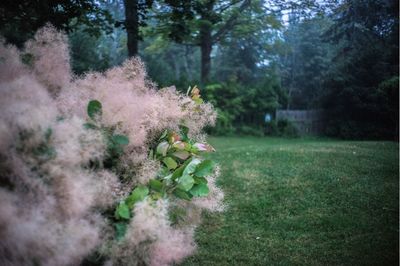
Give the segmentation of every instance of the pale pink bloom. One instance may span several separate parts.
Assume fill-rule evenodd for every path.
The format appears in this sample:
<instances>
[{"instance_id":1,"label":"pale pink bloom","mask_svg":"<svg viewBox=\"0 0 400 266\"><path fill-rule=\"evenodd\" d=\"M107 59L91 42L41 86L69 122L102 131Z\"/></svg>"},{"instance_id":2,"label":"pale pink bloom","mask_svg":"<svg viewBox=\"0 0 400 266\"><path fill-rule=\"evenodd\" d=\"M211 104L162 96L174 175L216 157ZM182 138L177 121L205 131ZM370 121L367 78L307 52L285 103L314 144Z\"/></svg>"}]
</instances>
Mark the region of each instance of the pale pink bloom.
<instances>
[{"instance_id":1,"label":"pale pink bloom","mask_svg":"<svg viewBox=\"0 0 400 266\"><path fill-rule=\"evenodd\" d=\"M36 262L42 265L78 265L96 249L108 257L108 265L137 265L143 263L150 265L170 265L181 261L195 251L194 229L200 221L201 209L216 211L222 210L223 193L215 184L215 176L209 176L210 196L188 202L172 197L168 200L149 201L145 200L136 204L123 242L114 241L114 230L105 216L101 214L127 196L137 184L146 184L158 174L161 164L148 156L150 147L165 129L178 132L180 123L184 123L190 129L189 134L197 143L196 148L209 151L213 148L203 143L205 138L201 132L204 126L215 123L216 113L210 104L196 104L187 96L178 93L173 86L159 90L147 77L143 62L138 58L129 59L121 66L115 67L103 73L90 73L78 78L71 75L67 37L50 25L38 30L33 39L27 42L23 51L0 42L0 170L7 185L0 188L0 265L29 265ZM115 134L124 134L130 139L117 167L124 176L120 177L113 171L102 168L103 159L107 156L107 144L101 131L84 129L83 124L90 120L87 114L87 103L94 99L99 100L103 107L103 115L90 122L102 127L115 127ZM184 207L187 213L183 221L172 226L168 215L174 205ZM21 62L22 55L31 55L32 62ZM182 148L181 142L175 142L177 148ZM185 158L187 154L175 154Z\"/></svg>"}]
</instances>

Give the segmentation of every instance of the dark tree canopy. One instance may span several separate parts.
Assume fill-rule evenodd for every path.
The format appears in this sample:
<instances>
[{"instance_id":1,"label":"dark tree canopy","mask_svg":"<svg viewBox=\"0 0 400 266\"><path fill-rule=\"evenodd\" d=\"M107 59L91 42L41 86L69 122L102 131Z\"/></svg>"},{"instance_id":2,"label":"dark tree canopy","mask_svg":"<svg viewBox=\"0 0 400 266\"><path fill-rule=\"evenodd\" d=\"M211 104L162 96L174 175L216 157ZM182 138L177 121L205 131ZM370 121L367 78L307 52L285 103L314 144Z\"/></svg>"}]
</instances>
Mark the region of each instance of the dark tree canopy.
<instances>
[{"instance_id":1,"label":"dark tree canopy","mask_svg":"<svg viewBox=\"0 0 400 266\"><path fill-rule=\"evenodd\" d=\"M5 0L0 3L0 33L9 42L20 45L40 27L49 22L69 34L73 71L78 74L93 70L102 71L121 63L130 56L140 56L145 62L149 76L161 86L175 85L179 90L186 91L188 86L197 84L201 87L205 99L215 104L220 118L214 133L270 134L282 127L284 131L292 132L288 121L274 121L268 126L264 120L267 112L273 116L277 109L322 109L326 111L326 126L324 134L346 138L377 138L394 139L398 134L399 53L398 0L328 0L322 1L300 0L52 0L15 1Z\"/></svg>"},{"instance_id":2,"label":"dark tree canopy","mask_svg":"<svg viewBox=\"0 0 400 266\"><path fill-rule=\"evenodd\" d=\"M325 107L330 109L330 134L349 138L398 138L398 110L399 106L398 99L399 95L398 80L399 69L398 38L398 1L376 1L346 0L334 14L334 23L330 29L325 35L337 47L329 75L325 80L326 91L325 102Z\"/></svg>"},{"instance_id":3,"label":"dark tree canopy","mask_svg":"<svg viewBox=\"0 0 400 266\"><path fill-rule=\"evenodd\" d=\"M158 31L162 33L167 37L176 42L199 46L201 51L201 79L203 83L209 81L209 76L211 69L211 53L213 45L220 42L233 28L237 26L237 22L242 12L251 7L259 4L259 1L244 0L238 1L217 1L213 0L203 1L185 1L165 0L166 6L160 6L158 16L161 22Z\"/></svg>"},{"instance_id":4,"label":"dark tree canopy","mask_svg":"<svg viewBox=\"0 0 400 266\"><path fill-rule=\"evenodd\" d=\"M100 35L101 30L111 31L111 26L112 18L109 12L101 8L98 1L92 0L34 0L30 1L20 0L5 0L0 2L0 33L11 43L20 45L34 33L39 28L43 26L48 22L58 28L69 32L78 25L86 25L86 31L92 35Z\"/></svg>"}]
</instances>

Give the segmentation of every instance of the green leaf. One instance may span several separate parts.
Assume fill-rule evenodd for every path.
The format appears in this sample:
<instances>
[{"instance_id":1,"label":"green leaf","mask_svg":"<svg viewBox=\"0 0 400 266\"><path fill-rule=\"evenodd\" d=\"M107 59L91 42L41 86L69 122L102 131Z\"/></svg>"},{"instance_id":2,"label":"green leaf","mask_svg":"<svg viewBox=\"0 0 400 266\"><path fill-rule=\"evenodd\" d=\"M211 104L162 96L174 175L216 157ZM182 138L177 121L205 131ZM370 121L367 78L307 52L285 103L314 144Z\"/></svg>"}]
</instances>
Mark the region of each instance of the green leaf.
<instances>
[{"instance_id":1,"label":"green leaf","mask_svg":"<svg viewBox=\"0 0 400 266\"><path fill-rule=\"evenodd\" d=\"M189 128L187 126L183 125L179 125L180 131L181 133L187 135L189 131Z\"/></svg>"},{"instance_id":2,"label":"green leaf","mask_svg":"<svg viewBox=\"0 0 400 266\"><path fill-rule=\"evenodd\" d=\"M163 184L163 183L158 180L154 179L151 179L149 182L150 188L156 191L161 192L162 192Z\"/></svg>"},{"instance_id":3,"label":"green leaf","mask_svg":"<svg viewBox=\"0 0 400 266\"><path fill-rule=\"evenodd\" d=\"M158 170L157 177L159 178L163 178L168 175L170 174L170 170L166 167L164 166L163 165L159 171Z\"/></svg>"},{"instance_id":4,"label":"green leaf","mask_svg":"<svg viewBox=\"0 0 400 266\"><path fill-rule=\"evenodd\" d=\"M184 165L182 165L173 172L171 179L174 180L180 177L180 175L181 177L186 166Z\"/></svg>"},{"instance_id":5,"label":"green leaf","mask_svg":"<svg viewBox=\"0 0 400 266\"><path fill-rule=\"evenodd\" d=\"M203 103L203 99L199 98L195 99L194 98L194 102L199 105Z\"/></svg>"},{"instance_id":6,"label":"green leaf","mask_svg":"<svg viewBox=\"0 0 400 266\"><path fill-rule=\"evenodd\" d=\"M172 155L182 160L186 160L190 155L190 153L186 151L177 151L173 153L172 154Z\"/></svg>"},{"instance_id":7,"label":"green leaf","mask_svg":"<svg viewBox=\"0 0 400 266\"><path fill-rule=\"evenodd\" d=\"M143 185L140 185L135 188L126 200L126 203L129 208L132 208L136 202L142 201L149 193L149 191L148 187Z\"/></svg>"},{"instance_id":8,"label":"green leaf","mask_svg":"<svg viewBox=\"0 0 400 266\"><path fill-rule=\"evenodd\" d=\"M201 184L199 183L207 184L208 182L206 178L202 177L200 177L194 176L195 184Z\"/></svg>"},{"instance_id":9,"label":"green leaf","mask_svg":"<svg viewBox=\"0 0 400 266\"><path fill-rule=\"evenodd\" d=\"M125 236L127 229L127 224L122 222L119 222L114 224L115 228L115 236L117 240L121 240Z\"/></svg>"},{"instance_id":10,"label":"green leaf","mask_svg":"<svg viewBox=\"0 0 400 266\"><path fill-rule=\"evenodd\" d=\"M188 143L185 142L185 150L189 152L191 151L192 147L192 145Z\"/></svg>"},{"instance_id":11,"label":"green leaf","mask_svg":"<svg viewBox=\"0 0 400 266\"><path fill-rule=\"evenodd\" d=\"M176 162L173 158L169 157L167 157L162 160L163 162L168 168L169 169L171 170L176 168L178 166Z\"/></svg>"},{"instance_id":12,"label":"green leaf","mask_svg":"<svg viewBox=\"0 0 400 266\"><path fill-rule=\"evenodd\" d=\"M48 128L45 133L45 138L48 143L50 139L52 135L52 132L53 134L52 128Z\"/></svg>"},{"instance_id":13,"label":"green leaf","mask_svg":"<svg viewBox=\"0 0 400 266\"><path fill-rule=\"evenodd\" d=\"M190 158L186 160L183 165L182 165L173 172L172 176L172 180L174 180L182 176L184 171L186 167L192 160L192 158Z\"/></svg>"},{"instance_id":14,"label":"green leaf","mask_svg":"<svg viewBox=\"0 0 400 266\"><path fill-rule=\"evenodd\" d=\"M164 139L167 135L168 134L168 130L164 130L163 134L160 136L159 140L160 140Z\"/></svg>"},{"instance_id":15,"label":"green leaf","mask_svg":"<svg viewBox=\"0 0 400 266\"><path fill-rule=\"evenodd\" d=\"M112 140L115 144L116 143L120 145L127 145L129 144L129 140L127 136L123 135L114 135L112 136Z\"/></svg>"},{"instance_id":16,"label":"green leaf","mask_svg":"<svg viewBox=\"0 0 400 266\"><path fill-rule=\"evenodd\" d=\"M188 136L189 128L183 125L179 125L180 131L180 133L182 141L186 141L188 140Z\"/></svg>"},{"instance_id":17,"label":"green leaf","mask_svg":"<svg viewBox=\"0 0 400 266\"><path fill-rule=\"evenodd\" d=\"M164 177L162 178L165 180L170 180L172 178L172 174L170 174Z\"/></svg>"},{"instance_id":18,"label":"green leaf","mask_svg":"<svg viewBox=\"0 0 400 266\"><path fill-rule=\"evenodd\" d=\"M188 175L194 173L194 172L196 169L197 165L201 163L201 161L199 159L195 158L193 158L190 162L185 168L183 172L183 175Z\"/></svg>"},{"instance_id":19,"label":"green leaf","mask_svg":"<svg viewBox=\"0 0 400 266\"><path fill-rule=\"evenodd\" d=\"M190 201L192 197L193 196L189 193L185 191L178 188L174 190L173 193L176 197Z\"/></svg>"},{"instance_id":20,"label":"green leaf","mask_svg":"<svg viewBox=\"0 0 400 266\"><path fill-rule=\"evenodd\" d=\"M30 53L25 53L21 55L21 59L22 63L23 63L31 67L32 67L35 59L34 55Z\"/></svg>"},{"instance_id":21,"label":"green leaf","mask_svg":"<svg viewBox=\"0 0 400 266\"><path fill-rule=\"evenodd\" d=\"M91 123L84 123L84 125L83 125L85 129L97 129L97 126Z\"/></svg>"},{"instance_id":22,"label":"green leaf","mask_svg":"<svg viewBox=\"0 0 400 266\"><path fill-rule=\"evenodd\" d=\"M44 160L49 160L55 157L56 156L56 152L55 148L50 146L46 143L43 143L33 149L33 154L39 157Z\"/></svg>"},{"instance_id":23,"label":"green leaf","mask_svg":"<svg viewBox=\"0 0 400 266\"><path fill-rule=\"evenodd\" d=\"M215 165L215 164L213 161L209 160L205 160L198 164L194 172L194 175L200 177L208 176L209 175L213 172Z\"/></svg>"},{"instance_id":24,"label":"green leaf","mask_svg":"<svg viewBox=\"0 0 400 266\"><path fill-rule=\"evenodd\" d=\"M189 191L193 186L194 184L194 180L192 176L183 174L179 179L177 187L185 191Z\"/></svg>"},{"instance_id":25,"label":"green leaf","mask_svg":"<svg viewBox=\"0 0 400 266\"><path fill-rule=\"evenodd\" d=\"M169 146L168 142L164 141L160 143L159 143L156 149L157 154L161 154L159 155L165 156L169 147Z\"/></svg>"},{"instance_id":26,"label":"green leaf","mask_svg":"<svg viewBox=\"0 0 400 266\"><path fill-rule=\"evenodd\" d=\"M198 196L199 197L203 196L207 196L209 192L209 189L207 185L202 183L199 184L196 185L195 184L189 192L194 196Z\"/></svg>"},{"instance_id":27,"label":"green leaf","mask_svg":"<svg viewBox=\"0 0 400 266\"><path fill-rule=\"evenodd\" d=\"M128 205L123 201L121 201L118 206L115 212L115 216L117 219L121 219L121 218L129 220L130 218L130 213Z\"/></svg>"},{"instance_id":28,"label":"green leaf","mask_svg":"<svg viewBox=\"0 0 400 266\"><path fill-rule=\"evenodd\" d=\"M91 119L95 119L96 116L101 116L102 114L102 106L100 102L96 100L91 100L88 105L87 110L88 115Z\"/></svg>"}]
</instances>

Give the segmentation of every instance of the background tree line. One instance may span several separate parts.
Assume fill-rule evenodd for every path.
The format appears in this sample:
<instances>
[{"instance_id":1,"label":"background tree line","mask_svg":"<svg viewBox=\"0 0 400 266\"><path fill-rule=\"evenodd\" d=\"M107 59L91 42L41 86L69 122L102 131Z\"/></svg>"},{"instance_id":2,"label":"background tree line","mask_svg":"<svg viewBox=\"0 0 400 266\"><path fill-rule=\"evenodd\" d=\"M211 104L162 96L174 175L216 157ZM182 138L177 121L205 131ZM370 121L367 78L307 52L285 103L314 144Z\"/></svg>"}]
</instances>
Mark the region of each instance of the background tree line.
<instances>
[{"instance_id":1,"label":"background tree line","mask_svg":"<svg viewBox=\"0 0 400 266\"><path fill-rule=\"evenodd\" d=\"M92 70L103 70L119 64L128 57L138 55L145 61L149 75L161 86L176 85L179 90L186 90L189 85L200 84L204 98L215 105L219 113L218 125L211 133L224 134L283 134L289 125L284 123L265 125L264 113L274 113L276 109L327 109L326 135L348 138L398 138L398 1L390 0L294 1L274 0L191 0L187 1L167 0L93 0L17 1L5 0L0 5L0 32L8 42L20 45L38 28L49 22L70 34L74 73L80 74Z\"/></svg>"}]
</instances>

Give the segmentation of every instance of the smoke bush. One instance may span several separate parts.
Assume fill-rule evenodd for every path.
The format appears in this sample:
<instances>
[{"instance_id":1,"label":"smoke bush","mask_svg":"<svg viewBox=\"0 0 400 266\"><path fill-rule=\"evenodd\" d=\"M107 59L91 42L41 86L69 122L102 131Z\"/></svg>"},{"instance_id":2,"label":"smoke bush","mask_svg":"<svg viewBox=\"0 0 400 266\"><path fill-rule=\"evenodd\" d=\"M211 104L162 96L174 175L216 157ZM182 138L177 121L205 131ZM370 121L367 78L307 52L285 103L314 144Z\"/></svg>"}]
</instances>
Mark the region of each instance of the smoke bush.
<instances>
[{"instance_id":1,"label":"smoke bush","mask_svg":"<svg viewBox=\"0 0 400 266\"><path fill-rule=\"evenodd\" d=\"M215 185L216 174L210 161L201 159L202 152L211 151L212 147L204 143L203 127L214 123L216 117L212 106L202 102L197 88L193 88L188 95L179 94L173 87L158 90L155 84L148 80L143 63L137 58L128 59L122 66L111 69L103 73L88 73L81 77L71 77L69 61L67 37L50 26L38 30L33 40L28 41L22 51L0 42L0 160L0 265L78 265L84 262L111 265L169 265L180 261L194 252L195 248L193 237L195 227L199 223L202 209L213 211L222 211L223 192Z\"/></svg>"}]
</instances>

